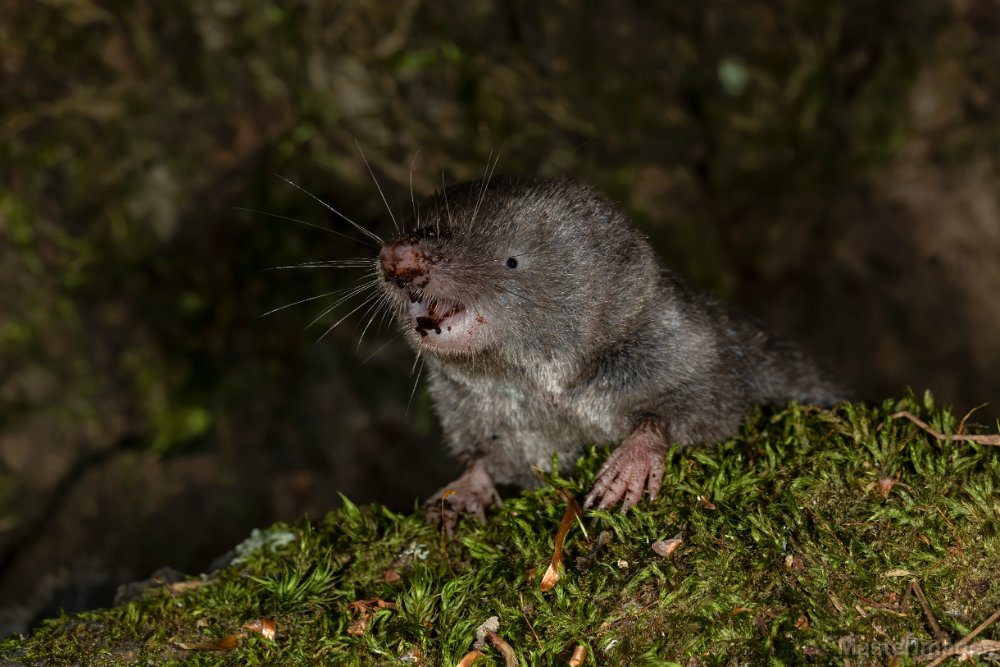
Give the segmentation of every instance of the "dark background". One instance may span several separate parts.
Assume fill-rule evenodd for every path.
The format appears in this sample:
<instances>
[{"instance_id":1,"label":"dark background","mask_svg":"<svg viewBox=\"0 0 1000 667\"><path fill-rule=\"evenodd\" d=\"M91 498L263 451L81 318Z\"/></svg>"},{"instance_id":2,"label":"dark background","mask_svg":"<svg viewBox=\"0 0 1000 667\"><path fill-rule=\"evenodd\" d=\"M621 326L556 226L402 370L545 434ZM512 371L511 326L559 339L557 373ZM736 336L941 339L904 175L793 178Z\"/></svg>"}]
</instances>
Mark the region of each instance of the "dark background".
<instances>
[{"instance_id":1,"label":"dark background","mask_svg":"<svg viewBox=\"0 0 1000 667\"><path fill-rule=\"evenodd\" d=\"M0 593L3 631L22 630L41 613L109 602L117 582L143 578L163 564L198 573L256 526L324 511L339 503L336 493L405 510L452 477L456 467L444 457L426 396L419 388L409 410L411 354L384 329L359 343L361 312L317 343L325 327L354 307L345 305L307 329L329 298L259 317L272 308L352 284L357 271L261 269L307 261L373 255L370 248L266 213L346 231L345 223L273 175L280 173L379 233L390 230L386 209L358 151L363 150L397 214L409 209L410 187L420 196L440 185L478 176L499 152L498 174L576 177L593 183L626 208L676 271L799 342L873 400L926 388L960 412L992 400L976 417L989 424L1000 414L1000 120L1000 11L987 0L822 3L810 0L652 3L439 1L367 2L13 0L0 9Z\"/></svg>"}]
</instances>

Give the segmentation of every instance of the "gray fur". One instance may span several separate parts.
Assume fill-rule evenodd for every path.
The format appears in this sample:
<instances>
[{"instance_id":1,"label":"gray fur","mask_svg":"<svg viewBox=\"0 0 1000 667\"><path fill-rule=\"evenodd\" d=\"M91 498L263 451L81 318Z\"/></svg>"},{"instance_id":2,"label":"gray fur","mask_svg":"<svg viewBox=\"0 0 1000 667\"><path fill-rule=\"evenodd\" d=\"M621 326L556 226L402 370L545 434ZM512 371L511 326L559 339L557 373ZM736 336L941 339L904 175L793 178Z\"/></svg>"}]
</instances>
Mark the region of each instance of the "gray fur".
<instances>
[{"instance_id":1,"label":"gray fur","mask_svg":"<svg viewBox=\"0 0 1000 667\"><path fill-rule=\"evenodd\" d=\"M380 263L386 293L397 305L397 318L409 342L426 359L431 393L451 452L467 465L480 465L494 482L530 487L539 483L532 466L548 469L555 452L564 471L570 468L586 444L618 445L648 418L662 425L665 442L689 445L714 442L734 435L751 406L793 401L828 406L840 399L844 392L804 354L730 312L713 299L694 292L659 264L651 247L618 209L590 187L565 180L498 180L457 185L422 203L416 227L435 230L434 238L416 235L407 241L426 256L427 282L420 289L396 284ZM407 315L408 289L429 299L446 298L475 306L491 324L488 344L471 354L429 351ZM517 258L516 269L505 266L509 257Z\"/></svg>"}]
</instances>

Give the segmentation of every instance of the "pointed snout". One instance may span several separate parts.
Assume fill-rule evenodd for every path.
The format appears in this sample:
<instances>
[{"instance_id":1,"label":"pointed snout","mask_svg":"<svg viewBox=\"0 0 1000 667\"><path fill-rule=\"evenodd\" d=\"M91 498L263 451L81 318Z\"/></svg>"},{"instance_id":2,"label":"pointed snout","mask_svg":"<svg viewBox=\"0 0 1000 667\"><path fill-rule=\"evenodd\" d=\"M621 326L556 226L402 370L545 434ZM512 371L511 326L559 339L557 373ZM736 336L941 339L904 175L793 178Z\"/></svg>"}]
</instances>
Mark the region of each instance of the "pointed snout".
<instances>
[{"instance_id":1,"label":"pointed snout","mask_svg":"<svg viewBox=\"0 0 1000 667\"><path fill-rule=\"evenodd\" d=\"M418 280L420 278L426 278L429 263L421 250L413 243L404 239L398 239L385 244L380 252L379 259L386 279L394 282L401 287Z\"/></svg>"}]
</instances>

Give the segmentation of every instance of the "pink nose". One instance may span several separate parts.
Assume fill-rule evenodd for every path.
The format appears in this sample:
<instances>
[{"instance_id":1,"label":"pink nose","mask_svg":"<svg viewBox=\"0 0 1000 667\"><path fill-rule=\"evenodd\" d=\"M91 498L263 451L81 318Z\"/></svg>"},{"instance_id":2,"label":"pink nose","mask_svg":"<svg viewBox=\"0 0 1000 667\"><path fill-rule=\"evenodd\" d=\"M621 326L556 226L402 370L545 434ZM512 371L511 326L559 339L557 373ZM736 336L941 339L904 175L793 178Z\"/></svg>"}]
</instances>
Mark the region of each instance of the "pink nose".
<instances>
[{"instance_id":1,"label":"pink nose","mask_svg":"<svg viewBox=\"0 0 1000 667\"><path fill-rule=\"evenodd\" d=\"M426 275L428 263L423 253L413 244L402 239L389 242L380 250L380 262L386 277L402 286Z\"/></svg>"}]
</instances>

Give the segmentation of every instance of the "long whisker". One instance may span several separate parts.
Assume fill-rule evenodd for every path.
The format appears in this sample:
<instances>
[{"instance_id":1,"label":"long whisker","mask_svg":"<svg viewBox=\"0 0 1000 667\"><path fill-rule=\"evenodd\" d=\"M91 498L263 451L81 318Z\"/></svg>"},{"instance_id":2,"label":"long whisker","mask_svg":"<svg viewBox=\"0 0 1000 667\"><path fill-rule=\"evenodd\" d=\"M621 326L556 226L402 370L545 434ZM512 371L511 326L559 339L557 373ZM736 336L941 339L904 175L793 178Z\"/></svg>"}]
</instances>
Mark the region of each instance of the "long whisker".
<instances>
[{"instance_id":1,"label":"long whisker","mask_svg":"<svg viewBox=\"0 0 1000 667\"><path fill-rule=\"evenodd\" d=\"M332 206L328 204L318 197L289 179L279 174L274 175L295 188L301 191L319 203L369 238L377 242L380 246L384 244L383 240L376 234L365 228L348 217Z\"/></svg>"},{"instance_id":2,"label":"long whisker","mask_svg":"<svg viewBox=\"0 0 1000 667\"><path fill-rule=\"evenodd\" d=\"M377 178L376 178L371 166L362 149L359 141L355 138L354 140L357 148L361 156L384 203L392 221L397 234L400 234L400 229L391 208L388 203L384 193Z\"/></svg>"},{"instance_id":3,"label":"long whisker","mask_svg":"<svg viewBox=\"0 0 1000 667\"><path fill-rule=\"evenodd\" d=\"M341 294L347 291L355 288L348 288L344 289L340 289L302 299L298 301L277 307L262 314L258 317L265 317L285 309L308 302L334 295Z\"/></svg>"},{"instance_id":4,"label":"long whisker","mask_svg":"<svg viewBox=\"0 0 1000 667\"><path fill-rule=\"evenodd\" d=\"M338 326L348 318L369 303L373 299L378 295L371 295L365 299L362 303L353 309L332 325L317 339L317 343L321 341Z\"/></svg>"},{"instance_id":5,"label":"long whisker","mask_svg":"<svg viewBox=\"0 0 1000 667\"><path fill-rule=\"evenodd\" d=\"M319 262L307 262L298 264L268 267L259 270L259 271L288 270L318 268L366 268L371 266L372 260L359 259L355 260L331 260ZM374 275L376 271L372 270L370 273Z\"/></svg>"},{"instance_id":6,"label":"long whisker","mask_svg":"<svg viewBox=\"0 0 1000 667\"><path fill-rule=\"evenodd\" d=\"M493 155L492 150L487 161L487 166L484 175L483 183L475 206L471 218L470 227L474 227L474 225L479 208L484 198L494 171L499 161L500 153L498 149L495 161L490 164Z\"/></svg>"},{"instance_id":7,"label":"long whisker","mask_svg":"<svg viewBox=\"0 0 1000 667\"><path fill-rule=\"evenodd\" d=\"M376 263L374 259L370 257L349 257L345 258L338 258L326 260L309 260L296 264L299 266L337 264L348 264L348 263L368 266L372 266Z\"/></svg>"},{"instance_id":8,"label":"long whisker","mask_svg":"<svg viewBox=\"0 0 1000 667\"><path fill-rule=\"evenodd\" d=\"M364 365L376 356L381 352L399 337L399 334L396 334L385 343L378 348L364 359L360 363L359 365Z\"/></svg>"},{"instance_id":9,"label":"long whisker","mask_svg":"<svg viewBox=\"0 0 1000 667\"><path fill-rule=\"evenodd\" d=\"M421 361L421 351L417 349L416 357L415 355L414 361L409 374L412 377L417 368L417 364Z\"/></svg>"},{"instance_id":10,"label":"long whisker","mask_svg":"<svg viewBox=\"0 0 1000 667\"><path fill-rule=\"evenodd\" d=\"M424 364L419 351L418 350L414 365L414 369L418 360L420 362L420 366L417 371L413 386L411 390L405 413L408 416L410 406L411 406ZM413 370L411 370L411 375L413 374Z\"/></svg>"},{"instance_id":11,"label":"long whisker","mask_svg":"<svg viewBox=\"0 0 1000 667\"><path fill-rule=\"evenodd\" d=\"M529 304L536 303L537 299L532 299L522 293L510 288L497 283L494 283L490 286L499 291L503 292L522 300L524 303Z\"/></svg>"},{"instance_id":12,"label":"long whisker","mask_svg":"<svg viewBox=\"0 0 1000 667\"><path fill-rule=\"evenodd\" d=\"M392 304L387 298L388 307L383 310L379 322L378 327L376 331L376 335L381 334L382 329L385 325L387 318L392 318Z\"/></svg>"},{"instance_id":13,"label":"long whisker","mask_svg":"<svg viewBox=\"0 0 1000 667\"><path fill-rule=\"evenodd\" d=\"M306 327L307 330L328 314L334 310L347 300L365 291L376 287L376 281L374 280L352 289L347 293L313 319ZM362 303L368 303L367 299Z\"/></svg>"},{"instance_id":14,"label":"long whisker","mask_svg":"<svg viewBox=\"0 0 1000 667\"><path fill-rule=\"evenodd\" d=\"M445 186L445 176L443 168L441 173L442 185L442 195L444 198L447 217L449 227L453 227L454 225L452 218L448 199L447 190ZM436 233L440 236L440 216L436 223Z\"/></svg>"},{"instance_id":15,"label":"long whisker","mask_svg":"<svg viewBox=\"0 0 1000 667\"><path fill-rule=\"evenodd\" d=\"M473 209L470 222L470 227L474 227L475 220L486 190L487 180L487 176L489 173L492 160L493 152L491 151L488 157L486 167L484 171L483 179L481 181L480 191Z\"/></svg>"},{"instance_id":16,"label":"long whisker","mask_svg":"<svg viewBox=\"0 0 1000 667\"><path fill-rule=\"evenodd\" d=\"M241 207L235 207L236 210L254 214L266 216L291 222L321 230L370 247L375 247L369 242L321 225L311 223L287 216L264 211Z\"/></svg>"},{"instance_id":17,"label":"long whisker","mask_svg":"<svg viewBox=\"0 0 1000 667\"><path fill-rule=\"evenodd\" d=\"M369 318L367 323L360 333L356 350L359 351L366 333L382 308L388 303L388 297L385 293L381 293L375 301L361 317L362 321L371 312L371 317Z\"/></svg>"},{"instance_id":18,"label":"long whisker","mask_svg":"<svg viewBox=\"0 0 1000 667\"><path fill-rule=\"evenodd\" d=\"M414 193L413 182L414 165L419 155L419 150L415 152L415 153L410 163L409 176L409 186L411 202L415 218L416 229L420 227L420 216ZM403 232L405 233L405 220Z\"/></svg>"}]
</instances>

